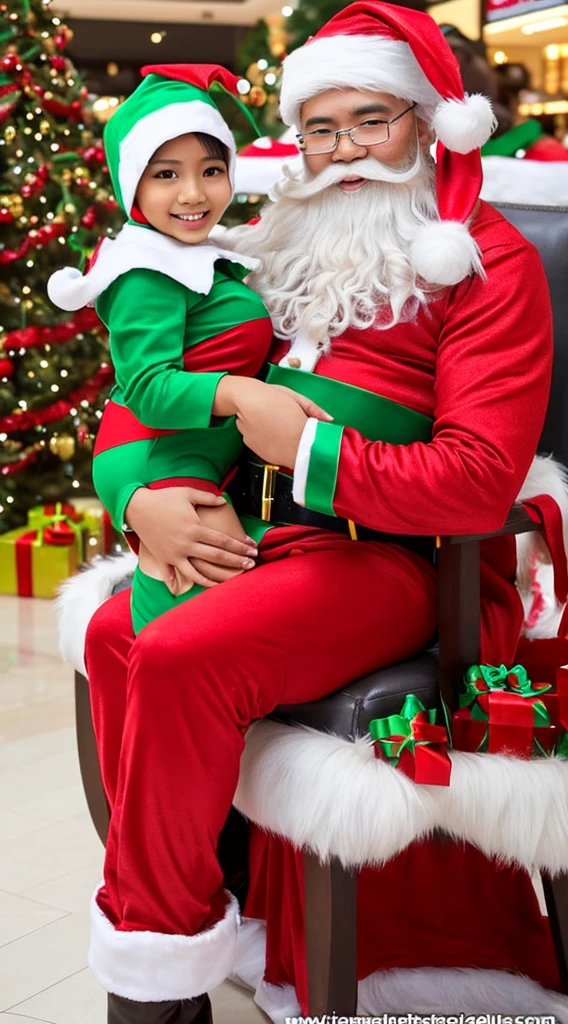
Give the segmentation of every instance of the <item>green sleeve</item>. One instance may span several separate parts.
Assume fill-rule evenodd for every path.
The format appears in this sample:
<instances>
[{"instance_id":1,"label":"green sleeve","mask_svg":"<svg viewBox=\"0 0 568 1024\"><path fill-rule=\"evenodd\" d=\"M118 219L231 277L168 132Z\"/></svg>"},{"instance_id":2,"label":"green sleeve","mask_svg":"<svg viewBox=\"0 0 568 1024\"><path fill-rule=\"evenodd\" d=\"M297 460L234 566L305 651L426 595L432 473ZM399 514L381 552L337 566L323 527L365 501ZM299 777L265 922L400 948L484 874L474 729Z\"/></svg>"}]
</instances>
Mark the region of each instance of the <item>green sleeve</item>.
<instances>
[{"instance_id":1,"label":"green sleeve","mask_svg":"<svg viewBox=\"0 0 568 1024\"><path fill-rule=\"evenodd\" d=\"M183 356L187 316L203 297L157 271L134 269L116 279L97 301L97 310L109 329L111 353L118 385L126 405L145 426L160 429L181 429L209 427L216 388L224 373L190 373L183 370Z\"/></svg>"}]
</instances>

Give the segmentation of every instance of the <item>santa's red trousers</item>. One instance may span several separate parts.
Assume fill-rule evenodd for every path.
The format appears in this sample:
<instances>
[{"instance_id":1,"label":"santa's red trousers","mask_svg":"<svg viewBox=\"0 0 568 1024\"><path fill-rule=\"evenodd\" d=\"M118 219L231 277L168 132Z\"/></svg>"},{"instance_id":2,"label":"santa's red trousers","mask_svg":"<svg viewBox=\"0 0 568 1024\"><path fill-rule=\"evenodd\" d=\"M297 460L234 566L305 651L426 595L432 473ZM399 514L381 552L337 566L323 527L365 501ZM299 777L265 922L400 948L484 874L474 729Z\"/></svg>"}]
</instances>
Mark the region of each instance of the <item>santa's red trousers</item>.
<instances>
[{"instance_id":1,"label":"santa's red trousers","mask_svg":"<svg viewBox=\"0 0 568 1024\"><path fill-rule=\"evenodd\" d=\"M150 624L133 640L127 591L105 602L91 620L87 636L86 659L103 781L112 810L103 884L98 903L117 930L192 935L224 916L223 876L216 855L218 838L233 800L247 726L280 704L314 700L373 670L413 655L427 644L436 625L436 581L434 569L422 558L394 545L354 542L338 534L302 527L270 530L261 543L261 564L255 569L202 594ZM532 977L554 985L553 959L527 876L504 870L493 884L494 868L469 849L451 846L460 885L448 883L449 857L445 856L444 880L452 889L452 920L480 921L485 963L476 963L474 947L465 944L466 965L515 967L512 951L520 945L518 917L510 912L521 905L532 933ZM424 875L417 889L425 847L416 846L389 866L387 891L399 893L398 916L404 916L412 905L411 928L424 931L441 896L431 876ZM266 855L257 848L253 896L256 913L265 910ZM380 917L389 922L368 964L380 968L381 950L393 930L391 908L380 907ZM299 932L299 883L289 888L290 934ZM441 929L447 940L436 952L442 962L454 963L451 929ZM283 845L279 870L294 875L293 854ZM379 872L371 873L378 885L367 885L371 901L382 899Z\"/></svg>"}]
</instances>

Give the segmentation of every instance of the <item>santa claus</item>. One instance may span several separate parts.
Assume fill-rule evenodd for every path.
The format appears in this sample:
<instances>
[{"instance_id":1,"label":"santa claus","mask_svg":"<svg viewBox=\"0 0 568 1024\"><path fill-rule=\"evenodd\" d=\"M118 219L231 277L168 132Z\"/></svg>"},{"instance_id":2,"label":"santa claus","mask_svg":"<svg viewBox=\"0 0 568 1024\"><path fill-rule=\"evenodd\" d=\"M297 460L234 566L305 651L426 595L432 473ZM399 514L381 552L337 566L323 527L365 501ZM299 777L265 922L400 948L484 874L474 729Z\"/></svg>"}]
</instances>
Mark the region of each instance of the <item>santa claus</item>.
<instances>
[{"instance_id":1,"label":"santa claus","mask_svg":"<svg viewBox=\"0 0 568 1024\"><path fill-rule=\"evenodd\" d=\"M110 1024L189 1022L210 1020L206 992L234 970L238 917L234 899L224 892L215 849L234 795L246 729L279 705L317 699L374 669L406 658L424 648L436 629L436 577L432 536L499 530L533 460L546 410L552 363L551 316L544 272L537 253L498 212L480 201L480 149L494 126L490 104L481 96L465 97L455 58L429 15L370 0L346 8L283 65L282 118L296 129L304 167L279 181L258 225L235 229L234 246L262 259L251 280L270 310L276 337L265 388L253 393L237 377L230 383L244 440L251 452L246 520L267 523L258 482L269 463L272 501L282 511L260 539L258 568L242 574L228 538L204 532L186 500L200 501L195 492L138 489L129 503L126 520L161 563L179 565L192 556L211 564L211 580L224 582L150 624L134 641L127 593L118 595L101 606L88 627L86 658L104 784L113 809L103 883L93 900L91 967L110 994ZM559 1012L567 1002L550 991L559 985L550 940L528 874L511 867L498 868L469 846L424 842L361 878L359 974L367 979L365 1011ZM260 999L276 1021L307 1006L301 937L302 903L296 850L260 831L254 837L249 917L267 922L268 948ZM484 662L512 664L523 624L511 538L486 543L482 558L482 656ZM516 971L533 980L496 987L485 972L446 991L436 971L446 968ZM314 396L334 420L312 419L274 383ZM417 967L433 969L426 989L411 991ZM386 968L406 970L386 988L379 982ZM434 136L439 140L436 165L428 155ZM285 994L272 1005L265 992Z\"/></svg>"}]
</instances>

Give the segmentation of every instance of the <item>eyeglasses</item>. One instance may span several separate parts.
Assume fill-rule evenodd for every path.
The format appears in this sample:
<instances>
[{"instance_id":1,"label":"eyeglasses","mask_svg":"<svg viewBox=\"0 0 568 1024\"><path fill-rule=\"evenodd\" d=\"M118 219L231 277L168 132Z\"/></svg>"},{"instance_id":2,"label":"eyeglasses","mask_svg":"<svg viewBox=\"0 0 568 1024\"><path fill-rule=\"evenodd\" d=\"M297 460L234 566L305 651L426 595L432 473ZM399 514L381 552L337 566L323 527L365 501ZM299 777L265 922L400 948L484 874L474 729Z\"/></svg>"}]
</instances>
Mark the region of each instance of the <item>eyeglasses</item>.
<instances>
[{"instance_id":1,"label":"eyeglasses","mask_svg":"<svg viewBox=\"0 0 568 1024\"><path fill-rule=\"evenodd\" d=\"M339 143L340 136L347 135L355 145L368 148L387 142L390 137L390 126L395 124L409 112L416 107L418 103L414 102L395 117L387 121L372 119L349 129L333 130L322 128L296 136L300 151L310 155L317 155L330 153L335 151Z\"/></svg>"}]
</instances>

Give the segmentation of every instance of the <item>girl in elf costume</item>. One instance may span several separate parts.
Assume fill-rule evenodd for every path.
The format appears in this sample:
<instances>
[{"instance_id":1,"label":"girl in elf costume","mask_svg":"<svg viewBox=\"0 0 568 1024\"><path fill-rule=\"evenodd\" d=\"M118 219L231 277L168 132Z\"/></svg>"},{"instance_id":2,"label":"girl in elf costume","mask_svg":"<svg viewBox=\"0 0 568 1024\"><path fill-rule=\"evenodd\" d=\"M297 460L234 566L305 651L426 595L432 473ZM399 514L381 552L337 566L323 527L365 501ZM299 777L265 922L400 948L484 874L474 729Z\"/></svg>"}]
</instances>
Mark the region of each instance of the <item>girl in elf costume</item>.
<instances>
[{"instance_id":1,"label":"girl in elf costume","mask_svg":"<svg viewBox=\"0 0 568 1024\"><path fill-rule=\"evenodd\" d=\"M125 520L125 509L137 487L191 484L211 494L211 507L201 507L200 521L236 539L243 570L254 567L257 537L248 537L231 505L219 496L224 481L237 459L243 443L233 414L236 410L219 384L227 373L254 378L265 361L272 338L271 322L261 299L242 282L247 273L258 266L258 261L222 249L209 237L233 196L235 142L211 95L215 88L236 94L237 77L215 65L173 65L144 67L142 84L119 109L105 129L106 152L115 191L129 219L116 240L104 240L86 276L69 267L51 276L48 289L51 300L68 311L96 301L97 311L108 329L117 382L105 410L96 443L93 473L96 490L120 530ZM132 590L132 613L135 632L174 605L202 591L213 583L199 573L199 560L166 585L159 564L142 544ZM251 381L251 387L266 388L260 381Z\"/></svg>"}]
</instances>

